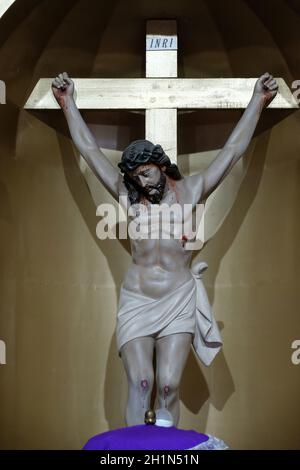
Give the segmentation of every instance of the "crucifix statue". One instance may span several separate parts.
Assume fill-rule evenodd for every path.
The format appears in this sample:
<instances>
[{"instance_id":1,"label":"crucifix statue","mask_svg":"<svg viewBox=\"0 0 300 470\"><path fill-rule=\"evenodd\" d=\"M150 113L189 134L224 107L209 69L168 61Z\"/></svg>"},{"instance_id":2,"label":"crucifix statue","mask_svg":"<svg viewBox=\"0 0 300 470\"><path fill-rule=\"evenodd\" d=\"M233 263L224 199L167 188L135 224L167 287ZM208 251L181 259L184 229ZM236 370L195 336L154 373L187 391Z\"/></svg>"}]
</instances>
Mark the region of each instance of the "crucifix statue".
<instances>
[{"instance_id":1,"label":"crucifix statue","mask_svg":"<svg viewBox=\"0 0 300 470\"><path fill-rule=\"evenodd\" d=\"M274 78L267 72L257 79L177 79L177 45L176 20L147 22L146 59L146 79L71 79L66 72L59 74L52 82L53 99L48 78L41 80L26 104L27 109L46 109L60 107L65 115L73 142L99 180L116 200L125 195L129 206L139 205L144 207L151 225L151 215L149 208L155 205L190 204L194 209L197 204L203 204L245 152L252 138L263 109L270 105L274 108L292 108L296 106L283 80ZM179 388L182 374L191 346L205 365L209 365L222 346L222 341L201 280L202 273L207 266L204 262L190 268L192 251L186 249L189 238L188 233L181 238L131 239L132 260L121 287L117 318L117 346L128 378L128 398L126 410L126 424L130 426L144 422L144 415L149 406L154 381L153 354L156 349L156 376L158 408L167 407L172 414L176 426L179 419ZM185 109L214 108L246 108L236 126L211 164L201 173L183 177L177 165L177 112L178 108ZM117 169L98 146L94 137L80 114L79 108L92 109L146 109L146 138L131 142L124 150Z\"/></svg>"}]
</instances>

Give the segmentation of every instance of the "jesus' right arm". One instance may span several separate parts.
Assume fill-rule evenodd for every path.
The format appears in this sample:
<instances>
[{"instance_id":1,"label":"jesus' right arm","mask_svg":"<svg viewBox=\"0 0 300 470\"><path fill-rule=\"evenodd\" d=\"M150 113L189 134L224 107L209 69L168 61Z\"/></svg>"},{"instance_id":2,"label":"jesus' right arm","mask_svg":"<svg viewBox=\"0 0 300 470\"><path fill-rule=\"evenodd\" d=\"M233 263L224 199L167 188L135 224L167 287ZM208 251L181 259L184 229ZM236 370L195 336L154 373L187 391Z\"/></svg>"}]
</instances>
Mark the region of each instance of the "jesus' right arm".
<instances>
[{"instance_id":1,"label":"jesus' right arm","mask_svg":"<svg viewBox=\"0 0 300 470\"><path fill-rule=\"evenodd\" d=\"M63 74L59 74L52 82L52 91L58 103L63 111L67 121L72 139L77 149L86 161L89 166L97 177L103 184L114 198L118 201L118 188L119 172L99 148L94 137L82 117L76 105L74 98L74 82L69 78L68 74L64 72Z\"/></svg>"}]
</instances>

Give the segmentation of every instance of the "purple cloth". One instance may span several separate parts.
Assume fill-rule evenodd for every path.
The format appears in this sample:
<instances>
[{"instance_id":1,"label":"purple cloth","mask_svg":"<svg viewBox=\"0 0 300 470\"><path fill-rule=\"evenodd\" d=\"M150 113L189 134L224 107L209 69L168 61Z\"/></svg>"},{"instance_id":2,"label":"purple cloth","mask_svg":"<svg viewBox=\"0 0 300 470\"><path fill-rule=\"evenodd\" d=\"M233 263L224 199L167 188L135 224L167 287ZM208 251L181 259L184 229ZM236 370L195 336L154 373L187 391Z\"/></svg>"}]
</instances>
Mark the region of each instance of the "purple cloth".
<instances>
[{"instance_id":1,"label":"purple cloth","mask_svg":"<svg viewBox=\"0 0 300 470\"><path fill-rule=\"evenodd\" d=\"M127 427L105 432L92 437L84 446L82 450L184 450L192 448L208 440L208 436L192 430L182 430L175 427L164 427L153 425L148 425L143 424L135 426Z\"/></svg>"}]
</instances>

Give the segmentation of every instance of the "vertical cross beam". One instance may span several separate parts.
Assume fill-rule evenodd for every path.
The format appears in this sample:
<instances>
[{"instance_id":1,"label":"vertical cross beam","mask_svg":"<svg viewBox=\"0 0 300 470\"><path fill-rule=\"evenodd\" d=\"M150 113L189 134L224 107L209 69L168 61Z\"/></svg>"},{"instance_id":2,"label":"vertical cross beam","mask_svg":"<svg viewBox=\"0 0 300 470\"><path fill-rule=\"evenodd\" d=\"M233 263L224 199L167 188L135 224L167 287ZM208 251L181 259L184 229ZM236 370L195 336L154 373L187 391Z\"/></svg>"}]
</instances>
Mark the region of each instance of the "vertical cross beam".
<instances>
[{"instance_id":1,"label":"vertical cross beam","mask_svg":"<svg viewBox=\"0 0 300 470\"><path fill-rule=\"evenodd\" d=\"M178 76L177 67L177 44L178 40L177 35L177 25L176 20L149 20L147 23L146 46L146 78L173 78ZM173 163L177 163L177 108L172 109L159 108L157 109L146 109L146 120L145 124L146 130L146 138L155 144L160 144Z\"/></svg>"}]
</instances>

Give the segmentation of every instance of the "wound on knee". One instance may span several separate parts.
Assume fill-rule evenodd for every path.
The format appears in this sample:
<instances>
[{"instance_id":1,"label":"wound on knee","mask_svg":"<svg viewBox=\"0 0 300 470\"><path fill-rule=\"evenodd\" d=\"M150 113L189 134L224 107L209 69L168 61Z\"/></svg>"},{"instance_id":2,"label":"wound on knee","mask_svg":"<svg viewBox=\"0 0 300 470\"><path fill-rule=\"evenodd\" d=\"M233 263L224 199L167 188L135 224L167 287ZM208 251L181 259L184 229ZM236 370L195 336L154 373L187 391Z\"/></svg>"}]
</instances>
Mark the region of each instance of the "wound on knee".
<instances>
[{"instance_id":1,"label":"wound on knee","mask_svg":"<svg viewBox=\"0 0 300 470\"><path fill-rule=\"evenodd\" d=\"M144 410L145 406L146 396L149 389L149 384L148 380L144 379L140 382L141 390L142 394L141 392L142 406Z\"/></svg>"},{"instance_id":2,"label":"wound on knee","mask_svg":"<svg viewBox=\"0 0 300 470\"><path fill-rule=\"evenodd\" d=\"M168 406L167 399L169 395L170 391L170 387L167 385L165 385L163 391L164 389L164 396L165 408L169 407Z\"/></svg>"},{"instance_id":3,"label":"wound on knee","mask_svg":"<svg viewBox=\"0 0 300 470\"><path fill-rule=\"evenodd\" d=\"M144 379L141 381L141 387L143 391L144 391L148 390L149 386L148 380Z\"/></svg>"}]
</instances>

